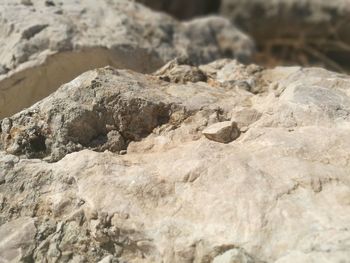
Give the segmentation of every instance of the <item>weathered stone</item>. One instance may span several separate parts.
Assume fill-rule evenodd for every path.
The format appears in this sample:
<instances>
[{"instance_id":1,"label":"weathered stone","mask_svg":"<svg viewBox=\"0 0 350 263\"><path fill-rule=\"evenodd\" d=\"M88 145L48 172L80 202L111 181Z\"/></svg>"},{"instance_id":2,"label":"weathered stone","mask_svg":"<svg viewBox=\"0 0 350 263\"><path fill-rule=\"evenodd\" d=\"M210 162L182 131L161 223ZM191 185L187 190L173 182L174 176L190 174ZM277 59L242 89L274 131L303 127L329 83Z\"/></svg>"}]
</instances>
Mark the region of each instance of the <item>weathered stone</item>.
<instances>
[{"instance_id":1,"label":"weathered stone","mask_svg":"<svg viewBox=\"0 0 350 263\"><path fill-rule=\"evenodd\" d=\"M33 218L23 217L4 224L0 226L0 262L21 262L26 260L30 260L32 256L32 252L35 247L35 242L36 228L34 223L35 221Z\"/></svg>"},{"instance_id":2,"label":"weathered stone","mask_svg":"<svg viewBox=\"0 0 350 263\"><path fill-rule=\"evenodd\" d=\"M113 263L113 257L114 256L110 255L108 256L107 256L97 263Z\"/></svg>"},{"instance_id":3,"label":"weathered stone","mask_svg":"<svg viewBox=\"0 0 350 263\"><path fill-rule=\"evenodd\" d=\"M237 29L226 19L219 17L207 17L181 23L167 15L154 12L145 7L132 1L125 0L111 1L103 0L96 5L96 1L64 1L59 3L36 0L29 1L13 0L3 0L0 6L0 61L0 118L11 115L33 104L54 91L61 85L71 80L80 74L88 70L109 65L118 68L126 68L135 70L139 72L152 72L170 60L180 56L186 56L194 63L205 63L223 57L231 57L246 59L251 56L253 49L252 40Z\"/></svg>"},{"instance_id":4,"label":"weathered stone","mask_svg":"<svg viewBox=\"0 0 350 263\"><path fill-rule=\"evenodd\" d=\"M120 262L237 262L346 262L350 255L350 200L350 141L349 137L350 121L349 87L350 77L316 68L287 68L265 69L254 66L245 66L233 61L222 60L198 67L184 64L174 66L176 75L199 69L208 79L197 82L191 78L184 84L160 80L158 75L145 75L129 71L106 68L87 72L28 109L8 118L3 126L1 144L4 150L17 142L20 158L0 150L0 170L5 176L5 182L0 185L0 224L2 230L19 219L35 217L36 221L30 251L32 262L47 262L69 258L70 262L98 262L112 257ZM236 120L246 131L230 143L213 143L202 135L203 130L214 123L231 122ZM41 133L48 142L46 152L38 155L29 142ZM118 138L119 133L125 140L126 154L122 155L105 150L115 146L114 140L107 140L109 132L111 138ZM229 81L250 82L258 92L252 92ZM165 74L172 76L172 70L166 70ZM34 155L40 159L26 159ZM41 158L57 162L49 163Z\"/></svg>"},{"instance_id":5,"label":"weathered stone","mask_svg":"<svg viewBox=\"0 0 350 263\"><path fill-rule=\"evenodd\" d=\"M232 112L232 118L231 116L232 121L235 121L239 130L242 131L242 129L249 127L250 125L259 120L262 114L253 108L249 107L243 107L239 108L235 108Z\"/></svg>"},{"instance_id":6,"label":"weathered stone","mask_svg":"<svg viewBox=\"0 0 350 263\"><path fill-rule=\"evenodd\" d=\"M239 131L236 123L231 121L226 121L224 122L220 122L212 125L203 130L202 133L209 139L218 142L224 143L228 143L232 141L238 137L240 133Z\"/></svg>"},{"instance_id":7,"label":"weathered stone","mask_svg":"<svg viewBox=\"0 0 350 263\"><path fill-rule=\"evenodd\" d=\"M214 258L213 263L255 263L259 261L256 261L251 257L245 253L242 249L231 249L218 256Z\"/></svg>"},{"instance_id":8,"label":"weathered stone","mask_svg":"<svg viewBox=\"0 0 350 263\"><path fill-rule=\"evenodd\" d=\"M224 92L228 88L214 89L210 86L210 81L206 78L198 84L193 84L199 80L191 74L187 75L187 85L165 82L156 78L162 71L157 72L154 76L143 75L128 71L106 68L87 72L62 87L56 92L44 100L39 102L28 109L9 118L4 119L1 123L2 131L0 138L2 143L1 148L14 155L24 155L30 158L45 158L49 161L56 161L68 153L86 148L93 149L99 151L109 150L113 152L123 151L131 141L139 141L148 135L157 127L167 123L174 123L178 115L185 117L187 115L205 108L211 109L211 113L217 112L214 105L228 94L240 94L235 90ZM206 76L205 72L188 65L180 66L176 64L168 74L173 80L172 71L175 76L182 76L190 72L200 72L201 76ZM232 96L232 101L241 100L238 96ZM230 107L230 99L224 104L219 105ZM245 73L244 66L239 66L240 70ZM246 97L252 96L247 92ZM197 92L198 87L202 92Z\"/></svg>"},{"instance_id":9,"label":"weathered stone","mask_svg":"<svg viewBox=\"0 0 350 263\"><path fill-rule=\"evenodd\" d=\"M188 82L196 83L197 82L205 82L207 81L207 77L204 72L197 67L195 66L188 65L187 61L183 62L179 59L176 59L169 62L164 66L153 74L157 76L162 80L175 83L180 83L185 84Z\"/></svg>"}]
</instances>

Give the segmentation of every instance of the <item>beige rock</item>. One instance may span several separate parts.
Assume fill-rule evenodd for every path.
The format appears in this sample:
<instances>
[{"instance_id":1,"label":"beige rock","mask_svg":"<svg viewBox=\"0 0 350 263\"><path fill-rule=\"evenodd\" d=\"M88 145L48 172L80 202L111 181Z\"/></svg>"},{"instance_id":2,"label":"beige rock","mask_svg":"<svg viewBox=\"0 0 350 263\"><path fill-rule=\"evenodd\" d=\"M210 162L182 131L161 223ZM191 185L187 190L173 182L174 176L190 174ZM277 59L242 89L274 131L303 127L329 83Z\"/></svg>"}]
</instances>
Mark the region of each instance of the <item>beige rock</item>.
<instances>
[{"instance_id":1,"label":"beige rock","mask_svg":"<svg viewBox=\"0 0 350 263\"><path fill-rule=\"evenodd\" d=\"M85 71L109 65L117 68L130 69L140 72L148 73L153 71L175 57L186 56L194 63L204 63L226 56L246 59L251 56L253 49L252 41L225 19L220 17L207 17L181 23L167 15L154 12L133 1L125 0L112 1L104 0L98 2L91 0L67 1L54 1L50 4L44 1L36 0L25 2L18 0L2 0L0 7L0 76L0 118L11 115L33 104L54 91L61 85L71 80Z\"/></svg>"},{"instance_id":2,"label":"beige rock","mask_svg":"<svg viewBox=\"0 0 350 263\"><path fill-rule=\"evenodd\" d=\"M0 226L0 263L14 262L18 262L22 261L26 258L31 256L31 253L35 247L35 237L36 233L35 220L32 218L27 217L23 217L4 224Z\"/></svg>"},{"instance_id":3,"label":"beige rock","mask_svg":"<svg viewBox=\"0 0 350 263\"><path fill-rule=\"evenodd\" d=\"M2 121L2 145L6 145L0 153L0 171L5 175L5 183L0 184L0 192L4 198L0 220L2 230L18 218L36 217L38 244L31 251L34 262L54 261L57 255L71 256L71 262L97 262L112 254L118 261L133 262L248 262L346 262L350 256L350 199L349 76L314 68L284 68L251 70L254 66L246 66L227 60L197 67L208 77L206 82L173 83L160 80L158 75L145 75L129 71L107 68L90 71L62 87L55 93L30 108ZM208 125L228 121L236 114L244 115L239 121L250 128L230 144L213 143L202 136L202 132ZM123 155L109 151L100 152L95 143L92 148L88 143L101 135L107 136L112 128L126 138L127 153ZM52 142L40 156L28 142L34 134L33 130ZM236 78L242 81L250 80L257 93L229 83ZM16 157L3 151L17 143L20 147ZM67 199L71 202L56 214L54 209ZM190 73L196 69L174 65ZM51 154L56 151L60 153L56 159ZM103 127L96 134L93 127ZM102 146L109 140L98 140ZM45 125L50 128L50 133L46 133ZM42 158L57 162L47 163ZM40 159L27 159L34 156Z\"/></svg>"},{"instance_id":4,"label":"beige rock","mask_svg":"<svg viewBox=\"0 0 350 263\"><path fill-rule=\"evenodd\" d=\"M246 255L242 249L231 249L220 255L214 258L213 263L252 263L256 262L255 260L248 255Z\"/></svg>"},{"instance_id":5,"label":"beige rock","mask_svg":"<svg viewBox=\"0 0 350 263\"><path fill-rule=\"evenodd\" d=\"M181 61L181 58L177 59L175 59L169 62L160 69L153 74L157 76L162 80L175 83L180 83L185 84L188 82L196 83L197 82L205 82L207 81L207 77L205 73L197 67L195 67L188 65L188 61Z\"/></svg>"},{"instance_id":6,"label":"beige rock","mask_svg":"<svg viewBox=\"0 0 350 263\"><path fill-rule=\"evenodd\" d=\"M162 81L158 79L158 73L154 76L140 74L125 70L116 70L112 68L105 68L87 72L62 87L55 93L24 111L9 118L3 119L0 124L2 131L0 136L1 148L14 155L24 155L30 158L45 158L50 161L55 161L62 158L65 154L87 148L99 151L109 150L113 152L119 152L125 150L128 144L133 141L140 141L160 125L168 123L169 128L179 126L185 118L192 116L198 111L208 116L202 116L203 125L195 123L192 128L194 136L201 137L197 130L204 128L207 124L207 118L214 114L214 121L229 119L228 115L232 105L248 98L254 94L242 89L233 89L225 86L215 89L205 82L193 83L198 80L189 76L187 85L182 85ZM178 65L173 67L179 71L189 68L198 69L192 65L185 68ZM237 131L233 130L231 137L237 137ZM227 109L225 113L220 113L220 107ZM230 139L224 137L224 141ZM244 71L242 66L239 70Z\"/></svg>"},{"instance_id":7,"label":"beige rock","mask_svg":"<svg viewBox=\"0 0 350 263\"><path fill-rule=\"evenodd\" d=\"M112 263L113 261L112 262L113 258L113 257L114 256L110 255L108 256L107 256L100 261L98 262L101 263Z\"/></svg>"},{"instance_id":8,"label":"beige rock","mask_svg":"<svg viewBox=\"0 0 350 263\"><path fill-rule=\"evenodd\" d=\"M205 136L207 138L214 141L224 143L228 143L234 140L238 137L240 133L239 131L236 123L231 121L227 121L223 122L220 122L212 125L203 130L202 132Z\"/></svg>"},{"instance_id":9,"label":"beige rock","mask_svg":"<svg viewBox=\"0 0 350 263\"><path fill-rule=\"evenodd\" d=\"M241 131L245 128L248 129L249 126L259 120L262 114L253 108L249 107L244 107L240 108L236 107L232 112L231 120L235 121L237 124L238 129Z\"/></svg>"}]
</instances>

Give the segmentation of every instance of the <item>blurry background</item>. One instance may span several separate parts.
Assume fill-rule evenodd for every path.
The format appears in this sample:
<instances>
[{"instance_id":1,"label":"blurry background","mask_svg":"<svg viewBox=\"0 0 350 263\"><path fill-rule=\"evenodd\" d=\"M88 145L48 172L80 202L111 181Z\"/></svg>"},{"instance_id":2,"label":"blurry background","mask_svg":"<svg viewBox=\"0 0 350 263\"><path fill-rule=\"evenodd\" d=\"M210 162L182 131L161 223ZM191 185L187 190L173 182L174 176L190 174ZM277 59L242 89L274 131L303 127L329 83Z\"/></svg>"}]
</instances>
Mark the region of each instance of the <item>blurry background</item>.
<instances>
[{"instance_id":1,"label":"blurry background","mask_svg":"<svg viewBox=\"0 0 350 263\"><path fill-rule=\"evenodd\" d=\"M228 18L239 27L254 38L256 45L256 53L254 57L254 62L267 66L286 65L320 66L340 72L350 72L350 0L243 0L137 0L155 9L164 11L180 19L185 19L208 14L219 14Z\"/></svg>"}]
</instances>

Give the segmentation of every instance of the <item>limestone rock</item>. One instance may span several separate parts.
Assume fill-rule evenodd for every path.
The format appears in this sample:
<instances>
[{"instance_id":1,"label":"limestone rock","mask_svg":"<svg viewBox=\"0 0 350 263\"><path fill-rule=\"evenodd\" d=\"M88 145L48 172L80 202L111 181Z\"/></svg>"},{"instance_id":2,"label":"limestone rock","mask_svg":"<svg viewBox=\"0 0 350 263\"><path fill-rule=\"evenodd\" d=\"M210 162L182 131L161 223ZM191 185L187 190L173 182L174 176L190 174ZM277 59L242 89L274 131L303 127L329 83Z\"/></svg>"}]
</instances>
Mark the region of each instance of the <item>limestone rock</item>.
<instances>
[{"instance_id":1,"label":"limestone rock","mask_svg":"<svg viewBox=\"0 0 350 263\"><path fill-rule=\"evenodd\" d=\"M176 58L165 65L160 69L153 74L157 76L162 80L175 83L179 83L186 84L186 82L194 82L192 83L203 81L201 82L206 82L207 78L206 74L201 70L198 67L189 65L189 61L184 60L180 58Z\"/></svg>"},{"instance_id":2,"label":"limestone rock","mask_svg":"<svg viewBox=\"0 0 350 263\"><path fill-rule=\"evenodd\" d=\"M97 263L113 263L113 257L114 256L110 255L108 256L107 256ZM118 262L116 259L115 262Z\"/></svg>"},{"instance_id":3,"label":"limestone rock","mask_svg":"<svg viewBox=\"0 0 350 263\"><path fill-rule=\"evenodd\" d=\"M36 221L32 218L28 217L23 217L1 225L0 228L0 235L1 239L0 242L0 262L20 262L30 258L33 251L35 247L35 242L36 228L34 222Z\"/></svg>"},{"instance_id":4,"label":"limestone rock","mask_svg":"<svg viewBox=\"0 0 350 263\"><path fill-rule=\"evenodd\" d=\"M231 249L220 255L214 258L213 263L252 263L257 262L243 251L241 250L243 249Z\"/></svg>"},{"instance_id":5,"label":"limestone rock","mask_svg":"<svg viewBox=\"0 0 350 263\"><path fill-rule=\"evenodd\" d=\"M350 90L350 77L318 68L281 67L273 69L265 69L250 65L246 66L230 60L220 60L206 65L196 66L175 63L165 74L201 71L206 77L206 81L178 83L160 80L159 75L146 75L130 71L106 68L89 71L63 86L54 93L30 108L1 121L0 171L4 179L0 187L0 229L6 231L19 220L35 219L35 233L28 253L31 262L96 262L115 259L121 262L233 262L347 262L350 257L350 156ZM202 136L202 131L213 124L228 121L232 123L236 118L239 125L246 126L246 131L230 143L215 143ZM123 137L127 153L122 155L105 150L120 144L119 136ZM45 142L46 150L37 152L36 137ZM247 82L253 89L245 89L237 82ZM16 243L15 250L21 245Z\"/></svg>"},{"instance_id":6,"label":"limestone rock","mask_svg":"<svg viewBox=\"0 0 350 263\"><path fill-rule=\"evenodd\" d=\"M0 122L2 132L0 138L4 150L11 154L24 155L30 158L45 158L49 161L57 161L68 153L86 148L94 149L98 151L109 150L115 152L125 150L128 144L133 141L139 141L152 132L154 128L168 123L177 122L176 117L184 118L207 107L207 114L218 112L217 108L227 106L237 100L241 100L236 94L242 93L241 99L253 95L241 89L237 90L224 86L219 89L214 89L206 82L195 83L198 79L189 74L187 80L191 81L185 85L163 81L156 77L160 74L155 72L155 76L140 74L125 70L116 70L112 68L104 68L85 73L62 87L44 100L17 114ZM200 72L206 81L206 73L200 70L195 66L174 64L169 74L171 79L175 76L187 74L187 72ZM221 104L221 102L228 94L232 94L232 98ZM230 118L227 116L215 117L217 120ZM244 65L240 65L239 70L243 72ZM235 131L230 136L236 137Z\"/></svg>"},{"instance_id":7,"label":"limestone rock","mask_svg":"<svg viewBox=\"0 0 350 263\"><path fill-rule=\"evenodd\" d=\"M218 142L224 143L228 143L232 141L238 137L240 132L239 131L235 122L230 121L226 121L224 122L220 122L212 125L203 130L202 133L209 139Z\"/></svg>"},{"instance_id":8,"label":"limestone rock","mask_svg":"<svg viewBox=\"0 0 350 263\"><path fill-rule=\"evenodd\" d=\"M97 2L92 0L66 1L48 1L34 0L30 1L10 0L3 0L0 6L0 62L0 118L11 115L47 96L60 86L87 70L109 65L114 67L132 69L139 72L152 72L173 58L180 56L185 56L195 63L205 63L223 57L232 57L246 59L251 56L253 49L252 41L225 19L220 17L207 17L181 23L167 15L154 12L133 1L124 0L112 1L105 0Z\"/></svg>"}]
</instances>

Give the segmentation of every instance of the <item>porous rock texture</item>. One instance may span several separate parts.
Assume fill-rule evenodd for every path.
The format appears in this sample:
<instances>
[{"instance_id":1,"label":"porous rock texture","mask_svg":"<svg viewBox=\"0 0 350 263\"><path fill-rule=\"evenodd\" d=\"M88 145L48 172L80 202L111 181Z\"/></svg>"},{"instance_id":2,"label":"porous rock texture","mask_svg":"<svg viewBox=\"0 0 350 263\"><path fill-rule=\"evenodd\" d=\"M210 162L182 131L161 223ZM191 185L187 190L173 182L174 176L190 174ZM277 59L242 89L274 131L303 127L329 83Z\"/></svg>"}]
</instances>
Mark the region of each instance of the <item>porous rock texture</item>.
<instances>
[{"instance_id":1,"label":"porous rock texture","mask_svg":"<svg viewBox=\"0 0 350 263\"><path fill-rule=\"evenodd\" d=\"M218 58L227 57L242 59L249 59L253 50L253 44L249 37L237 30L227 19L212 16L181 23L167 15L155 12L133 1L125 0L104 0L96 2L95 0L54 1L34 0L0 0L0 118L11 115L31 105L54 91L61 85L71 80L80 74L88 70L109 65L119 68L126 68L141 72L152 72L173 58L181 56L187 57L194 63L206 63Z\"/></svg>"},{"instance_id":2,"label":"porous rock texture","mask_svg":"<svg viewBox=\"0 0 350 263\"><path fill-rule=\"evenodd\" d=\"M180 60L174 60L152 75L146 75L127 70L117 70L109 67L89 71L61 87L54 93L26 110L1 121L0 182L0 249L0 262L157 262L349 262L350 256L350 88L350 77L318 68L280 67L268 70L254 65L245 66L233 60L221 60L201 66L191 66ZM201 133L205 128L223 121L235 122L242 133L231 143L222 143L209 140Z\"/></svg>"},{"instance_id":3,"label":"porous rock texture","mask_svg":"<svg viewBox=\"0 0 350 263\"><path fill-rule=\"evenodd\" d=\"M273 53L278 53L282 58L277 62L282 63L287 63L310 64L317 63L338 71L346 71L350 72L350 66L348 62L350 57L350 0L336 0L332 1L316 0L232 0L222 0L221 5L221 13L233 21L247 32L254 37L260 48L269 53L267 55L271 62Z\"/></svg>"}]
</instances>

